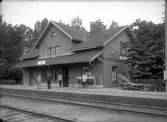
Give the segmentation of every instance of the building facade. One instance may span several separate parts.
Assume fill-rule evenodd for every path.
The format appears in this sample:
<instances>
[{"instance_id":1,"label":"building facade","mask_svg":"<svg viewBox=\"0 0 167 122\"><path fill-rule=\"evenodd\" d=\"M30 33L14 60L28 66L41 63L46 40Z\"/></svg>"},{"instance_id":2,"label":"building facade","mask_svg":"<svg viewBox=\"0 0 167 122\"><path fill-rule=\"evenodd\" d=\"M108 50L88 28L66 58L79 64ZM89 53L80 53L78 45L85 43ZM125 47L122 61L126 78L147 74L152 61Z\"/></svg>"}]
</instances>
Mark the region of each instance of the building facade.
<instances>
[{"instance_id":1,"label":"building facade","mask_svg":"<svg viewBox=\"0 0 167 122\"><path fill-rule=\"evenodd\" d=\"M34 46L32 51L26 54L21 57L22 61L15 66L23 69L23 84L34 85L36 82L37 75L40 73L42 76L42 82L46 84L47 78L47 73L51 73L51 79L53 84L58 84L58 74L62 72L63 80L63 86L66 87L70 86L77 87L78 85L78 78L82 76L84 72L88 72L94 79L90 84L93 86L108 87L115 87L118 83L117 74L119 73L127 76L128 77L131 75L126 64L127 55L127 51L126 42L130 40L133 35L130 30L128 26L124 26L116 28L112 28L107 30L93 30L92 27L90 32L88 32L82 28L75 26L74 27L66 25L52 21L50 21L42 33Z\"/></svg>"}]
</instances>

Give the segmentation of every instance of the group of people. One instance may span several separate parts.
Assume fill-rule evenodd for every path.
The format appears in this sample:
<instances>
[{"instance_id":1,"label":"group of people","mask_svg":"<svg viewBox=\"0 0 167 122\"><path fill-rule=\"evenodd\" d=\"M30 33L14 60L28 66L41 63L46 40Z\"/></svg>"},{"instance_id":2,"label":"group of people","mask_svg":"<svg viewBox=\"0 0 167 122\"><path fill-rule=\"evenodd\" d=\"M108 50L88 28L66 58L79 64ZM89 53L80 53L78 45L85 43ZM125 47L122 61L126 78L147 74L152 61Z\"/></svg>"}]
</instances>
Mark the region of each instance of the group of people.
<instances>
[{"instance_id":1,"label":"group of people","mask_svg":"<svg viewBox=\"0 0 167 122\"><path fill-rule=\"evenodd\" d=\"M82 75L82 87L85 88L87 87L87 83L88 77L90 75L92 75L86 72ZM42 77L40 73L39 73L37 77L37 88L40 89L41 89ZM63 87L63 77L61 72L59 73L58 74L58 79L59 87ZM47 88L50 89L51 89L51 76L48 72L47 77Z\"/></svg>"},{"instance_id":2,"label":"group of people","mask_svg":"<svg viewBox=\"0 0 167 122\"><path fill-rule=\"evenodd\" d=\"M40 73L37 75L37 88L40 89L41 89L42 77ZM63 85L63 80L62 73L59 73L58 76L59 87L62 87ZM50 89L51 89L51 76L48 72L47 77L47 88Z\"/></svg>"},{"instance_id":3,"label":"group of people","mask_svg":"<svg viewBox=\"0 0 167 122\"><path fill-rule=\"evenodd\" d=\"M40 89L41 89L42 77L40 73L37 75L37 88ZM50 89L51 89L51 76L48 72L47 77L47 88Z\"/></svg>"},{"instance_id":4,"label":"group of people","mask_svg":"<svg viewBox=\"0 0 167 122\"><path fill-rule=\"evenodd\" d=\"M85 88L87 87L87 84L89 84L90 78L89 80L90 76L92 76L91 72L85 72L84 74L83 72L82 79L82 87Z\"/></svg>"}]
</instances>

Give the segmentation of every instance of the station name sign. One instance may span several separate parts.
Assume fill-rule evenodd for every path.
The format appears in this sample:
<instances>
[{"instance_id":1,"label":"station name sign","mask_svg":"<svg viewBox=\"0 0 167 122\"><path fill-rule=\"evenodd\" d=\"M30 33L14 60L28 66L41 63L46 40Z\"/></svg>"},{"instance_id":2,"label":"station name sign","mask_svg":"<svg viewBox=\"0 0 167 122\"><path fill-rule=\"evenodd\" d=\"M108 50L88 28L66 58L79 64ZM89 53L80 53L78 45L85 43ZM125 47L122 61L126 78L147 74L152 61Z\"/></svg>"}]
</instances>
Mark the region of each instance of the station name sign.
<instances>
[{"instance_id":1,"label":"station name sign","mask_svg":"<svg viewBox=\"0 0 167 122\"><path fill-rule=\"evenodd\" d=\"M42 65L46 64L46 61L44 60L40 61L39 62L38 60L37 65Z\"/></svg>"},{"instance_id":2,"label":"station name sign","mask_svg":"<svg viewBox=\"0 0 167 122\"><path fill-rule=\"evenodd\" d=\"M127 57L125 56L120 56L120 60L127 60Z\"/></svg>"}]
</instances>

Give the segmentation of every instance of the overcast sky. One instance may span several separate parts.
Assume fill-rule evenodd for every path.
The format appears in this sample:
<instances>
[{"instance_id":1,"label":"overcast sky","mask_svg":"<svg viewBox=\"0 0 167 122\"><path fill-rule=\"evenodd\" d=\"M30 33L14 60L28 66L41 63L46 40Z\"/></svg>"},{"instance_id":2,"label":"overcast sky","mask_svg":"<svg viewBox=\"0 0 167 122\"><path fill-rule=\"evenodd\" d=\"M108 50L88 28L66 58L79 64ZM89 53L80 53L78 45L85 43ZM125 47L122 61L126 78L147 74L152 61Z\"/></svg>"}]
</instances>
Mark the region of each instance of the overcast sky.
<instances>
[{"instance_id":1,"label":"overcast sky","mask_svg":"<svg viewBox=\"0 0 167 122\"><path fill-rule=\"evenodd\" d=\"M113 20L117 21L120 25L127 25L134 22L135 20L139 18L143 20L153 21L155 23L161 23L163 19L164 13L164 0L116 0L106 0L104 1L100 0L96 1L94 0L86 1L72 0L74 1L67 0L69 1L62 0L64 1L53 0L47 1L49 0L37 0L39 1L33 0L35 1L29 0L21 0L23 1L17 0L13 1L9 0L6 0L2 2L2 8L3 19L9 23L16 24L24 24L33 28L36 21L39 20L41 21L44 17L49 18L47 19L57 21L61 20L66 23L70 23L72 18L78 16L81 18L83 22L83 26L88 30L89 30L89 23L96 20L100 18L100 19L105 22L103 23L109 26Z\"/></svg>"}]
</instances>

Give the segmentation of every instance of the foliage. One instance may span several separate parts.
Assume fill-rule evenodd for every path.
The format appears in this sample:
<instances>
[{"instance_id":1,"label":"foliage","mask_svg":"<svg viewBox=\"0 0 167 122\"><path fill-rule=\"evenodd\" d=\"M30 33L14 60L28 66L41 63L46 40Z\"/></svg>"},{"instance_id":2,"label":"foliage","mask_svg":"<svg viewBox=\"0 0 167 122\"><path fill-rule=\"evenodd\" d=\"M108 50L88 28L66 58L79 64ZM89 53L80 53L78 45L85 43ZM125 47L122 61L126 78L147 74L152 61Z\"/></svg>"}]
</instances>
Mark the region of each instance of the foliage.
<instances>
[{"instance_id":1,"label":"foliage","mask_svg":"<svg viewBox=\"0 0 167 122\"><path fill-rule=\"evenodd\" d=\"M40 25L41 25L41 34L43 30L44 30L48 23L48 19L47 18L43 18Z\"/></svg>"},{"instance_id":2,"label":"foliage","mask_svg":"<svg viewBox=\"0 0 167 122\"><path fill-rule=\"evenodd\" d=\"M33 39L33 44L32 45L37 41L40 35L43 31L47 25L48 23L48 19L47 18L43 18L41 22L39 21L36 22L34 26Z\"/></svg>"},{"instance_id":3,"label":"foliage","mask_svg":"<svg viewBox=\"0 0 167 122\"><path fill-rule=\"evenodd\" d=\"M14 26L10 24L4 23L6 22L1 22L0 25L0 62L2 65L0 67L0 79L4 79L14 78L14 77L10 77L11 72L12 73L15 73L15 77L17 79L19 79L20 75L18 72L21 72L19 71L15 72L17 71L12 70L13 65L19 60L19 58L22 54L24 49L23 44L23 43L25 40L25 32L27 32L23 29L23 25L19 26L16 25Z\"/></svg>"},{"instance_id":4,"label":"foliage","mask_svg":"<svg viewBox=\"0 0 167 122\"><path fill-rule=\"evenodd\" d=\"M28 52L32 49L32 45L33 46L35 41L34 38L34 34L33 29L32 29L29 27L21 24L20 26L19 24L19 27L21 30L23 38L22 44L23 50L23 54L27 53Z\"/></svg>"},{"instance_id":5,"label":"foliage","mask_svg":"<svg viewBox=\"0 0 167 122\"><path fill-rule=\"evenodd\" d=\"M71 21L71 25L74 26L78 26L80 29L82 25L82 19L77 16L78 17L74 17Z\"/></svg>"},{"instance_id":6,"label":"foliage","mask_svg":"<svg viewBox=\"0 0 167 122\"><path fill-rule=\"evenodd\" d=\"M1 59L0 59L2 63L7 64L12 64L16 62L21 55L22 53L22 46L21 46L23 38L21 30L21 28L17 26L13 26L9 24L3 23L0 26L0 40L1 38L0 45L1 46L0 55Z\"/></svg>"},{"instance_id":7,"label":"foliage","mask_svg":"<svg viewBox=\"0 0 167 122\"><path fill-rule=\"evenodd\" d=\"M100 30L106 29L106 25L104 25L104 22L99 19L95 21L96 25L97 28L95 29Z\"/></svg>"},{"instance_id":8,"label":"foliage","mask_svg":"<svg viewBox=\"0 0 167 122\"><path fill-rule=\"evenodd\" d=\"M119 27L119 26L118 22L117 22L113 20L112 21L112 22L109 28L115 28Z\"/></svg>"},{"instance_id":9,"label":"foliage","mask_svg":"<svg viewBox=\"0 0 167 122\"><path fill-rule=\"evenodd\" d=\"M90 31L92 32L102 30L106 30L106 25L104 25L104 22L99 19L98 20L91 22L90 23Z\"/></svg>"},{"instance_id":10,"label":"foliage","mask_svg":"<svg viewBox=\"0 0 167 122\"><path fill-rule=\"evenodd\" d=\"M136 40L130 40L128 44L129 44L128 64L130 67L134 75L134 79L138 79L139 82L143 82L143 81L148 83L150 80L151 79L156 81L156 79L163 79L164 61L165 58L164 53L164 33L165 31L164 24L155 24L151 22L143 21L142 21L139 19L131 25L131 27L136 37Z\"/></svg>"}]
</instances>

